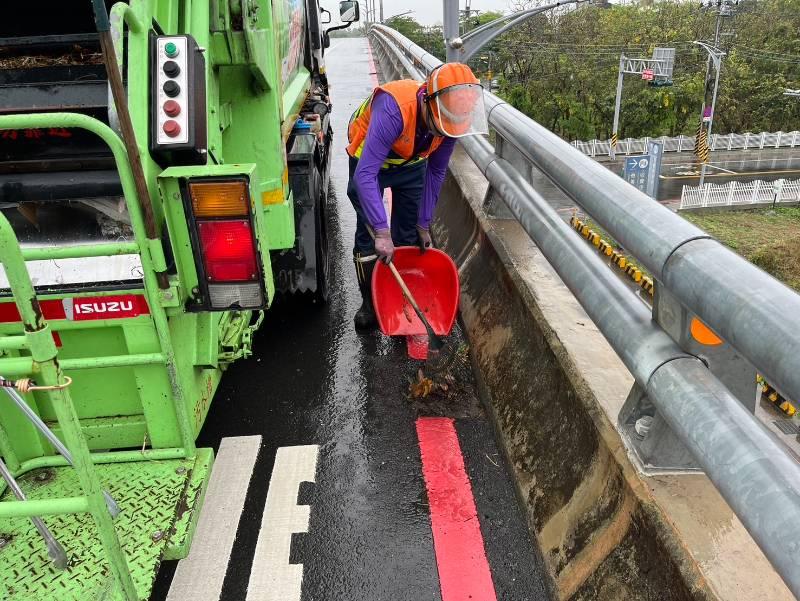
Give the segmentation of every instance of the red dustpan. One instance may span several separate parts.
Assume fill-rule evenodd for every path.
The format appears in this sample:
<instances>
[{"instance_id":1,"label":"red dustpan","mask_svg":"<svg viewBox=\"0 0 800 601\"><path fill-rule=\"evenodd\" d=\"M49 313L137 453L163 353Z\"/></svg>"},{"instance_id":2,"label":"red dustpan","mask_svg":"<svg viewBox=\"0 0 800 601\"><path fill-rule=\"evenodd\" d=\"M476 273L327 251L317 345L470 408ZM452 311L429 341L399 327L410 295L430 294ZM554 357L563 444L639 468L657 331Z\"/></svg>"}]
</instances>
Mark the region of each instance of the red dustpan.
<instances>
[{"instance_id":1,"label":"red dustpan","mask_svg":"<svg viewBox=\"0 0 800 601\"><path fill-rule=\"evenodd\" d=\"M459 283L456 265L447 254L437 249L430 249L423 254L418 247L397 247L392 261L437 335L447 335L452 328L457 313L459 294ZM373 271L372 282L373 302L380 330L387 335L406 335L409 356L416 359L427 359L428 341L425 327L410 304L405 298L400 287L387 266L379 261Z\"/></svg>"}]
</instances>

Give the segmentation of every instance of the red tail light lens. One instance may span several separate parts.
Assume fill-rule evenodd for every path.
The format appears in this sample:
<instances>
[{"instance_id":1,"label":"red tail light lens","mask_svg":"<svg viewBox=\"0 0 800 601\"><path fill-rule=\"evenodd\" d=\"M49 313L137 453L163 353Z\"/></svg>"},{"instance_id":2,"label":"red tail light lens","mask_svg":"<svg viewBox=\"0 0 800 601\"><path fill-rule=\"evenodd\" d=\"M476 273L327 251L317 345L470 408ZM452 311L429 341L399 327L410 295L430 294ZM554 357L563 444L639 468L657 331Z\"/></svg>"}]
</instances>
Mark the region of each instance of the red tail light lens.
<instances>
[{"instance_id":1,"label":"red tail light lens","mask_svg":"<svg viewBox=\"0 0 800 601\"><path fill-rule=\"evenodd\" d=\"M224 221L201 221L197 223L200 244L207 278L212 282L253 281L258 280L258 266L251 228L249 220L226 220Z\"/></svg>"}]
</instances>

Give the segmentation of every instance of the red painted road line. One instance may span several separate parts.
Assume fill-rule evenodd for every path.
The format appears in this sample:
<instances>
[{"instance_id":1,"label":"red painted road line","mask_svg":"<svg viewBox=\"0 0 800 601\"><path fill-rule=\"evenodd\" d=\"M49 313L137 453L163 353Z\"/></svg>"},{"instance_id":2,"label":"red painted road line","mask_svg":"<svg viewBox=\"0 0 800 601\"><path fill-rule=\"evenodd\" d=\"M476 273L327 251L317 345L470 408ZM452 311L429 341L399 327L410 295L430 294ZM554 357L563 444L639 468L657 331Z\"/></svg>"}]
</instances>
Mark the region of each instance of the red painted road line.
<instances>
[{"instance_id":1,"label":"red painted road line","mask_svg":"<svg viewBox=\"0 0 800 601\"><path fill-rule=\"evenodd\" d=\"M442 601L497 601L471 487L466 471L453 420L449 418L419 418L416 425L422 461L422 467L428 495L435 552L440 582Z\"/></svg>"}]
</instances>

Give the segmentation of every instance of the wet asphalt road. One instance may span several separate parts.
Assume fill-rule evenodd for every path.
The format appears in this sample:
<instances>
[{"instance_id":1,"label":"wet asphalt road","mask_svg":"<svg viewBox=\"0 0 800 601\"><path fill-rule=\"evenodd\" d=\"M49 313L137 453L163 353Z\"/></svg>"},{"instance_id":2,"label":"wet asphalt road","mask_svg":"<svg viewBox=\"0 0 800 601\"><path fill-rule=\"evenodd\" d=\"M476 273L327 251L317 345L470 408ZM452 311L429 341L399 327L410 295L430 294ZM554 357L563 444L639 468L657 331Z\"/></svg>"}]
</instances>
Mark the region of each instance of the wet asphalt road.
<instances>
[{"instance_id":1,"label":"wet asphalt road","mask_svg":"<svg viewBox=\"0 0 800 601\"><path fill-rule=\"evenodd\" d=\"M255 356L232 366L224 377L197 445L217 448L222 437L261 434L264 442L254 472L221 596L222 601L245 600L255 549L276 450L284 446L319 444L316 484L303 483L297 503L311 505L309 533L293 535L290 561L304 565L302 601L435 601L441 599L430 514L415 426L417 417L429 415L453 417L475 500L498 600L530 600L547 599L541 559L532 544L507 469L475 391L475 384L463 345L444 392L423 401L410 398L409 385L419 365L406 357L405 343L378 334L358 335L351 320L360 303L352 262L353 213L346 195L347 159L344 150L346 122L358 103L372 90L365 39L335 39L326 56L334 106L335 151L332 166L330 205L332 272L331 298L326 307L304 302L282 302L272 308L255 340ZM164 599L174 565L164 564L154 599Z\"/></svg>"}]
</instances>

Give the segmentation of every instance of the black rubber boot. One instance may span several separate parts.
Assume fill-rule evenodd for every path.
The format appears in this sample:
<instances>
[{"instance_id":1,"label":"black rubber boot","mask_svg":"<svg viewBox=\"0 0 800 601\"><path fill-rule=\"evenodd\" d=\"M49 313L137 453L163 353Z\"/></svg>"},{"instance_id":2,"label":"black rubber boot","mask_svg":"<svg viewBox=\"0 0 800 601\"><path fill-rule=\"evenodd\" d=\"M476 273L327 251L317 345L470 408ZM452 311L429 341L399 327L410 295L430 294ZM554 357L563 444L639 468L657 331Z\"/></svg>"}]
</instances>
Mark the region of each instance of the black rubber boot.
<instances>
[{"instance_id":1,"label":"black rubber boot","mask_svg":"<svg viewBox=\"0 0 800 601\"><path fill-rule=\"evenodd\" d=\"M357 278L362 298L362 305L355 315L354 322L356 329L367 331L377 328L377 321L373 307L371 285L372 274L375 264L375 259L364 262L360 261L360 255L354 257Z\"/></svg>"}]
</instances>

